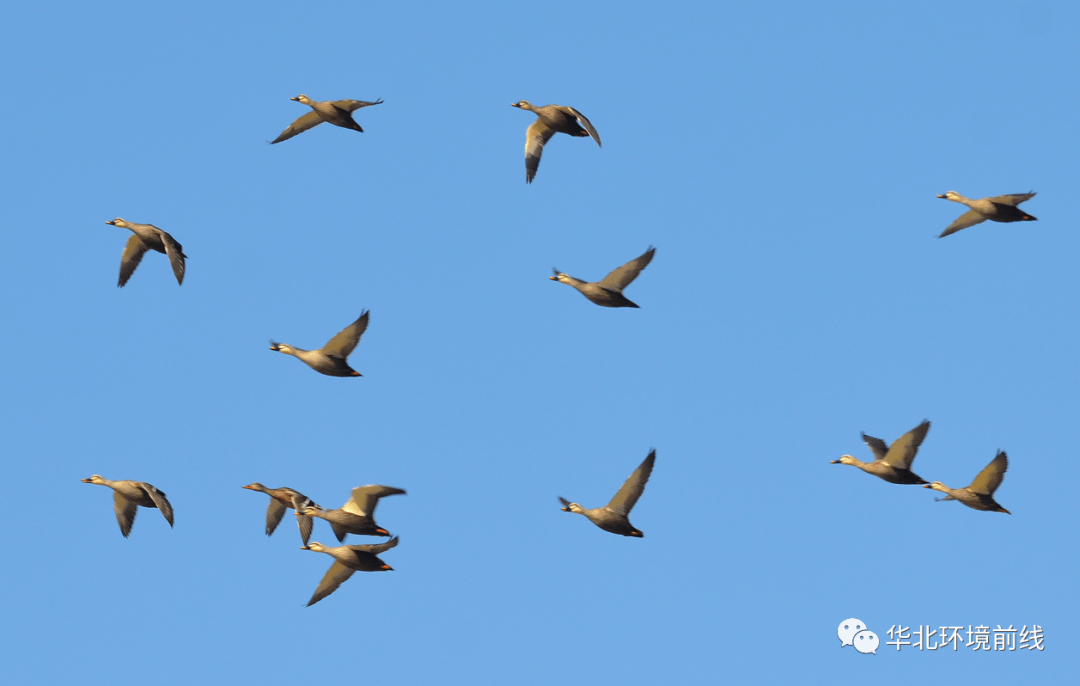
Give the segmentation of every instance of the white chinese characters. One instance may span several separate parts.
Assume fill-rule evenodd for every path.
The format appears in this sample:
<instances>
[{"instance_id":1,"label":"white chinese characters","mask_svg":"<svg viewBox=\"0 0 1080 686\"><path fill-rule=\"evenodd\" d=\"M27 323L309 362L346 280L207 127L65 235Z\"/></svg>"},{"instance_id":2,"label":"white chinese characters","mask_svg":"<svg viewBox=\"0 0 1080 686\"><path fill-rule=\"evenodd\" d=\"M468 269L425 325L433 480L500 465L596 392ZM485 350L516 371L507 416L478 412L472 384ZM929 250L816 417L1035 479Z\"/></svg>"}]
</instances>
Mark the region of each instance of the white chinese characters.
<instances>
[{"instance_id":1,"label":"white chinese characters","mask_svg":"<svg viewBox=\"0 0 1080 686\"><path fill-rule=\"evenodd\" d=\"M885 645L895 646L898 652L905 646L922 651L929 650L947 649L951 646L954 652L962 646L978 651L989 651L1044 650L1043 626L1035 625L1029 630L1026 624L1019 631L1011 624L1005 629L1000 624L993 630L984 625L968 625L966 629L962 626L941 626L934 628L929 625L912 627L893 625L887 632L890 639Z\"/></svg>"}]
</instances>

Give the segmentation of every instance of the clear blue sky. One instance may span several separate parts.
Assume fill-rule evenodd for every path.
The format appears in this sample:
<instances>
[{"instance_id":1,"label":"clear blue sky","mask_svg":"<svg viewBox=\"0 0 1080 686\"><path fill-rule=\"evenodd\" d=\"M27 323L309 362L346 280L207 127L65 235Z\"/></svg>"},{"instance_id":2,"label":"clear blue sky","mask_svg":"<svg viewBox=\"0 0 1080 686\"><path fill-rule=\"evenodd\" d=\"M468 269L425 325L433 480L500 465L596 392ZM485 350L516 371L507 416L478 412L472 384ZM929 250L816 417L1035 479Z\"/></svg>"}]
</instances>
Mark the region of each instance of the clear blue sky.
<instances>
[{"instance_id":1,"label":"clear blue sky","mask_svg":"<svg viewBox=\"0 0 1080 686\"><path fill-rule=\"evenodd\" d=\"M3 289L7 526L0 528L5 673L19 683L280 683L355 677L386 684L717 683L914 683L914 679L1060 682L1075 675L1077 572L1077 352L1078 35L1080 10L1073 2L570 3L540 11L536 3L23 3L9 7L0 32L5 78ZM377 521L402 539L384 558L395 572L357 575L316 607L304 607L331 558L302 550L290 515L271 539L262 533L267 497L240 489L254 481L297 488L328 507L341 506L353 486L376 482L409 490L381 504ZM847 452L868 460L860 431L892 441L927 417L934 423L914 465L920 476L962 487L1002 448L1011 467L996 497L1013 515L980 512L828 462ZM1044 626L1046 651L901 653L885 644L894 625ZM632 517L644 539L614 537L559 509L556 497L603 505L653 446L659 451L653 476ZM596 125L605 147L559 134L547 147L535 183L526 186L522 144L533 115L509 107L519 99L575 106ZM268 339L317 348L367 308L372 322L351 362L363 379L327 378L268 348ZM114 286L127 232L104 223L117 216L169 230L189 255L186 284L177 287L164 256L150 252L125 289ZM653 244L657 257L626 293L641 309L601 309L548 277L552 267L593 281ZM1038 190L1025 207L1039 222L979 225L939 241L936 236L965 208L933 197L952 189L972 197ZM108 490L78 481L93 474L152 482L171 498L177 526L143 509L127 541L118 533ZM365 134L324 125L276 146L266 145L307 108L288 99L386 99L356 114ZM857 616L882 638L876 657L838 646L837 623ZM334 544L329 527L317 520L314 540Z\"/></svg>"}]
</instances>

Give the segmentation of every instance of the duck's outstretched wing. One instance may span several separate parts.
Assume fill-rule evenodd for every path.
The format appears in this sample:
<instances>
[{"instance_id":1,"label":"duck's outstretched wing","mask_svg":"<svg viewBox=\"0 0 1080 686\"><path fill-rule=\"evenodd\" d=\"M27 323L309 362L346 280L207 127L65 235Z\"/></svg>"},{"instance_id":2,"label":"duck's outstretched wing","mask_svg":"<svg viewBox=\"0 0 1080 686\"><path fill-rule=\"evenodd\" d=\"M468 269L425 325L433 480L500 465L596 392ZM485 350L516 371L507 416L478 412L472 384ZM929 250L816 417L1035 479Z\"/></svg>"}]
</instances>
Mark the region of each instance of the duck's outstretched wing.
<instances>
[{"instance_id":1,"label":"duck's outstretched wing","mask_svg":"<svg viewBox=\"0 0 1080 686\"><path fill-rule=\"evenodd\" d=\"M882 460L886 464L895 468L909 470L918 450L926 435L930 426L930 422L926 420L917 427L906 433L894 442Z\"/></svg>"},{"instance_id":2,"label":"duck's outstretched wing","mask_svg":"<svg viewBox=\"0 0 1080 686\"><path fill-rule=\"evenodd\" d=\"M862 433L862 438L873 454L876 460L879 460L884 458L888 451L888 445L882 440Z\"/></svg>"},{"instance_id":3,"label":"duck's outstretched wing","mask_svg":"<svg viewBox=\"0 0 1080 686\"><path fill-rule=\"evenodd\" d=\"M335 560L324 576L307 605L308 606L312 605L336 591L339 586L351 577L353 570Z\"/></svg>"},{"instance_id":4,"label":"duck's outstretched wing","mask_svg":"<svg viewBox=\"0 0 1080 686\"><path fill-rule=\"evenodd\" d=\"M359 342L368 325L369 319L369 312L365 310L358 319L333 337L321 350L324 354L345 359L351 354Z\"/></svg>"},{"instance_id":5,"label":"duck's outstretched wing","mask_svg":"<svg viewBox=\"0 0 1080 686\"><path fill-rule=\"evenodd\" d=\"M525 149L525 156L527 183L531 183L536 175L544 147L556 131L548 127L538 118L527 129Z\"/></svg>"},{"instance_id":6,"label":"duck's outstretched wing","mask_svg":"<svg viewBox=\"0 0 1080 686\"><path fill-rule=\"evenodd\" d=\"M284 141L308 130L324 122L317 112L313 110L298 118L270 144L275 144Z\"/></svg>"},{"instance_id":7,"label":"duck's outstretched wing","mask_svg":"<svg viewBox=\"0 0 1080 686\"><path fill-rule=\"evenodd\" d=\"M166 254L170 262L174 275L177 280L179 285L182 285L185 274L186 266L185 260L186 256L183 252L181 244L174 239L171 235L166 232L159 229L160 236L165 247Z\"/></svg>"},{"instance_id":8,"label":"duck's outstretched wing","mask_svg":"<svg viewBox=\"0 0 1080 686\"><path fill-rule=\"evenodd\" d=\"M350 498L341 509L356 515L367 517L372 517L379 500L383 497L400 494L407 494L404 489L378 485L367 485L352 489Z\"/></svg>"},{"instance_id":9,"label":"duck's outstretched wing","mask_svg":"<svg viewBox=\"0 0 1080 686\"><path fill-rule=\"evenodd\" d=\"M373 102L367 101L351 100L349 99L332 101L331 104L349 113L364 107L381 104L384 102L381 98Z\"/></svg>"},{"instance_id":10,"label":"duck's outstretched wing","mask_svg":"<svg viewBox=\"0 0 1080 686\"><path fill-rule=\"evenodd\" d=\"M650 246L645 253L610 272L598 285L608 290L620 293L626 287L636 279L640 273L651 261L656 250L654 247Z\"/></svg>"},{"instance_id":11,"label":"duck's outstretched wing","mask_svg":"<svg viewBox=\"0 0 1080 686\"><path fill-rule=\"evenodd\" d=\"M166 494L150 484L141 481L139 484L161 512L172 528L174 522L173 509L170 502L166 499Z\"/></svg>"},{"instance_id":12,"label":"duck's outstretched wing","mask_svg":"<svg viewBox=\"0 0 1080 686\"><path fill-rule=\"evenodd\" d=\"M114 511L123 536L128 537L137 514L138 506L123 496L118 491L114 491Z\"/></svg>"},{"instance_id":13,"label":"duck's outstretched wing","mask_svg":"<svg viewBox=\"0 0 1080 686\"><path fill-rule=\"evenodd\" d=\"M567 106L567 108L576 118L578 122L589 134L597 143L601 148L602 146L600 138L596 130L588 119L582 114L574 108Z\"/></svg>"},{"instance_id":14,"label":"duck's outstretched wing","mask_svg":"<svg viewBox=\"0 0 1080 686\"><path fill-rule=\"evenodd\" d=\"M395 547L398 545L399 540L397 536L395 536L388 541L377 544L370 544L352 545L347 546L355 551L367 553L375 555L379 554Z\"/></svg>"},{"instance_id":15,"label":"duck's outstretched wing","mask_svg":"<svg viewBox=\"0 0 1080 686\"><path fill-rule=\"evenodd\" d=\"M972 491L980 495L991 496L1001 484L1008 467L1007 454L1003 451L999 451L995 458L976 476L974 480L968 488Z\"/></svg>"},{"instance_id":16,"label":"duck's outstretched wing","mask_svg":"<svg viewBox=\"0 0 1080 686\"><path fill-rule=\"evenodd\" d=\"M126 284L137 268L148 248L138 235L132 234L129 238L122 253L118 283L118 287L122 287Z\"/></svg>"},{"instance_id":17,"label":"duck's outstretched wing","mask_svg":"<svg viewBox=\"0 0 1080 686\"><path fill-rule=\"evenodd\" d=\"M1033 191L1027 193L1013 194L1006 194L989 198L987 199L996 204L1008 205L1015 207L1035 196L1037 193Z\"/></svg>"},{"instance_id":18,"label":"duck's outstretched wing","mask_svg":"<svg viewBox=\"0 0 1080 686\"><path fill-rule=\"evenodd\" d=\"M988 219L985 215L974 210L970 210L958 218L945 229L938 237L944 237L961 230L980 223Z\"/></svg>"},{"instance_id":19,"label":"duck's outstretched wing","mask_svg":"<svg viewBox=\"0 0 1080 686\"><path fill-rule=\"evenodd\" d=\"M624 483L612 499L607 505L608 509L623 516L627 516L640 497L651 474L655 461L656 451L652 450L646 458Z\"/></svg>"}]
</instances>

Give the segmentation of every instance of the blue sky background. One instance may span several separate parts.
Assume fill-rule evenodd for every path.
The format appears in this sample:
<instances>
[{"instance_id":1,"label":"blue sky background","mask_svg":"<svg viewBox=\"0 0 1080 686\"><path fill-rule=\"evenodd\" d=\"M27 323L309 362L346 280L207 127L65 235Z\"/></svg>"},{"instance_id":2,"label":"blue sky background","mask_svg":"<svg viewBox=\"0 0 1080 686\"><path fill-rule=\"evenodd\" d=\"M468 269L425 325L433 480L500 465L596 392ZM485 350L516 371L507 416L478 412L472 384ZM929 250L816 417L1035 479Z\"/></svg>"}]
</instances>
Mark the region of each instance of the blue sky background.
<instances>
[{"instance_id":1,"label":"blue sky background","mask_svg":"<svg viewBox=\"0 0 1080 686\"><path fill-rule=\"evenodd\" d=\"M0 528L5 673L21 683L244 683L339 678L342 670L374 683L709 683L724 680L910 684L914 678L1065 681L1077 646L1076 460L1078 289L1076 70L1080 7L1068 2L906 2L898 3L568 3L540 11L537 3L41 3L10 6L0 32L7 82L2 266L8 526ZM290 515L271 539L262 534L267 497L239 488L252 481L295 487L327 507L340 507L354 486L380 482L409 490L379 506L378 522L401 537L386 574L357 574L324 602L303 608L332 560L303 550ZM1011 467L996 497L1013 515L980 512L828 462L847 452L868 460L860 430L891 442L927 417L934 423L913 467L923 477L961 488L1002 448ZM1043 625L1046 651L900 653L884 644L890 625ZM523 140L533 115L510 108L518 99L575 106L593 121L605 147L559 135L548 145L534 185L524 183ZM556 496L603 505L653 446L657 468L632 517L644 540L612 536L559 509ZM363 379L329 379L268 348L268 339L317 348L367 308L372 322L351 361ZM104 224L117 216L169 230L189 254L186 283L178 288L164 256L150 252L125 289L114 286L127 232ZM548 278L552 267L594 281L653 244L657 258L626 292L642 309L602 309ZM129 540L119 535L107 489L79 483L91 474L148 481L167 493L177 513L172 531L156 511L141 510ZM1038 190L1024 207L1038 223L980 225L938 241L937 234L966 208L933 197L951 188L971 197ZM386 99L356 114L365 134L324 125L276 146L265 144L308 109L288 99ZM876 657L838 648L837 623L856 616L882 637ZM316 522L314 541L336 543L324 522Z\"/></svg>"}]
</instances>

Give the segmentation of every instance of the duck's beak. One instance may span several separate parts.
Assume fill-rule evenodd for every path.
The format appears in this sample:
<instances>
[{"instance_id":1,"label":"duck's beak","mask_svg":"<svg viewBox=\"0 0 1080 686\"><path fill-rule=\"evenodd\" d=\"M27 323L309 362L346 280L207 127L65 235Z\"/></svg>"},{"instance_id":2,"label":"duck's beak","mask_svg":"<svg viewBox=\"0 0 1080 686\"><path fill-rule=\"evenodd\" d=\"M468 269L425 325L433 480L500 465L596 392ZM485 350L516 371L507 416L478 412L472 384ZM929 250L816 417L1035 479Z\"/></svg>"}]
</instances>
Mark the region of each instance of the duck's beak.
<instances>
[{"instance_id":1,"label":"duck's beak","mask_svg":"<svg viewBox=\"0 0 1080 686\"><path fill-rule=\"evenodd\" d=\"M944 199L946 198L946 195L942 194L940 194L936 196L936 197Z\"/></svg>"},{"instance_id":2,"label":"duck's beak","mask_svg":"<svg viewBox=\"0 0 1080 686\"><path fill-rule=\"evenodd\" d=\"M829 462L832 464L841 464L843 463L839 460L834 460Z\"/></svg>"},{"instance_id":3,"label":"duck's beak","mask_svg":"<svg viewBox=\"0 0 1080 686\"><path fill-rule=\"evenodd\" d=\"M520 108L520 105L517 103L512 103L512 106Z\"/></svg>"},{"instance_id":4,"label":"duck's beak","mask_svg":"<svg viewBox=\"0 0 1080 686\"><path fill-rule=\"evenodd\" d=\"M116 222L113 220L108 221L104 222L109 225L114 225L115 227L115 223Z\"/></svg>"},{"instance_id":5,"label":"duck's beak","mask_svg":"<svg viewBox=\"0 0 1080 686\"><path fill-rule=\"evenodd\" d=\"M92 483L90 478L84 478L80 480L85 483Z\"/></svg>"},{"instance_id":6,"label":"duck's beak","mask_svg":"<svg viewBox=\"0 0 1080 686\"><path fill-rule=\"evenodd\" d=\"M932 484L927 484L923 486L925 487L923 488L932 488Z\"/></svg>"},{"instance_id":7,"label":"duck's beak","mask_svg":"<svg viewBox=\"0 0 1080 686\"><path fill-rule=\"evenodd\" d=\"M299 101L299 96L290 98L290 100L295 101Z\"/></svg>"}]
</instances>

